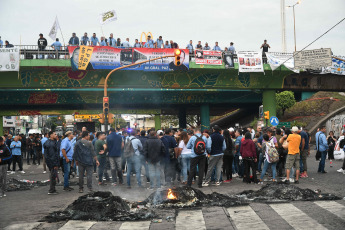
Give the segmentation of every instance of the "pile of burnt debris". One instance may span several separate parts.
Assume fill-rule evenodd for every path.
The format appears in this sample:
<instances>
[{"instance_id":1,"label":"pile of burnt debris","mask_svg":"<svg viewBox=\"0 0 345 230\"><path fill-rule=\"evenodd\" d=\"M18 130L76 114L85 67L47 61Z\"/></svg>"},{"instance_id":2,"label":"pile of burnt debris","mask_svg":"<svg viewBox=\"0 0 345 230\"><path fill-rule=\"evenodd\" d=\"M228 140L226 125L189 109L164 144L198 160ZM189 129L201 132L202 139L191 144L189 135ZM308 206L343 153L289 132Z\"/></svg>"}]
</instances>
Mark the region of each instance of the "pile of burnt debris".
<instances>
[{"instance_id":1,"label":"pile of burnt debris","mask_svg":"<svg viewBox=\"0 0 345 230\"><path fill-rule=\"evenodd\" d=\"M128 202L118 196L114 196L109 192L93 192L80 197L66 208L66 210L54 212L44 218L42 221L54 222L68 220L73 220L120 221L145 220L158 217L154 210L158 208L188 208L208 206L216 206L229 207L234 206L247 205L253 202L261 202L270 203L277 202L300 201L331 200L339 200L340 198L331 194L323 194L319 191L315 191L308 189L302 189L292 185L280 184L267 184L257 191L245 191L236 195L226 195L214 192L210 194L206 194L199 190L189 187L179 187L168 189L159 189L151 194L144 202Z\"/></svg>"},{"instance_id":2,"label":"pile of burnt debris","mask_svg":"<svg viewBox=\"0 0 345 230\"><path fill-rule=\"evenodd\" d=\"M7 181L7 186L6 184L7 190L7 192L18 191L22 191L29 190L33 188L42 186L46 186L50 184L50 180L38 181L28 180L24 179L20 180L13 178L9 178ZM73 186L78 185L78 182L74 181L70 181L70 186ZM57 186L63 186L63 183L57 183Z\"/></svg>"},{"instance_id":3,"label":"pile of burnt debris","mask_svg":"<svg viewBox=\"0 0 345 230\"><path fill-rule=\"evenodd\" d=\"M42 221L53 222L68 220L86 220L109 221L124 221L145 220L153 218L156 216L154 212L144 207L139 208L139 207L134 208L130 203L122 199L121 197L112 195L111 192L93 192L86 195L80 197L67 207L64 211L60 211L54 212L45 217Z\"/></svg>"}]
</instances>

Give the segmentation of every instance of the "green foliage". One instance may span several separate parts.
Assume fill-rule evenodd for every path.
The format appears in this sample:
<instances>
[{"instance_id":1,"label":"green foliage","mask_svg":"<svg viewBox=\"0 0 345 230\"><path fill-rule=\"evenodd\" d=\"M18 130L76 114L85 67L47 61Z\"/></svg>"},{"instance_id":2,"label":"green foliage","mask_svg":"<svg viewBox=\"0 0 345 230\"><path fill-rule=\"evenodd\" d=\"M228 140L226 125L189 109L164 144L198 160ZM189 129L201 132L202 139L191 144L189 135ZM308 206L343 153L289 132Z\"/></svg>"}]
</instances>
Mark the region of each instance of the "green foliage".
<instances>
[{"instance_id":1,"label":"green foliage","mask_svg":"<svg viewBox=\"0 0 345 230\"><path fill-rule=\"evenodd\" d=\"M122 128L120 129L125 128L127 127L127 123L121 116L117 116L117 118L115 118L113 123L109 125L111 125L111 127L116 128L115 125L116 123L117 128Z\"/></svg>"},{"instance_id":2,"label":"green foliage","mask_svg":"<svg viewBox=\"0 0 345 230\"><path fill-rule=\"evenodd\" d=\"M291 91L282 91L284 92L277 93L276 96L277 107L282 110L284 116L284 114L286 109L287 109L295 105L296 101L294 95L295 94Z\"/></svg>"},{"instance_id":3,"label":"green foliage","mask_svg":"<svg viewBox=\"0 0 345 230\"><path fill-rule=\"evenodd\" d=\"M57 117L49 117L46 122L46 124L51 130L55 130L57 126L64 126L66 123L65 117L63 116L59 116Z\"/></svg>"},{"instance_id":4,"label":"green foliage","mask_svg":"<svg viewBox=\"0 0 345 230\"><path fill-rule=\"evenodd\" d=\"M291 122L291 127L296 126L305 128L307 125L307 123L299 121L294 120L296 121Z\"/></svg>"}]
</instances>

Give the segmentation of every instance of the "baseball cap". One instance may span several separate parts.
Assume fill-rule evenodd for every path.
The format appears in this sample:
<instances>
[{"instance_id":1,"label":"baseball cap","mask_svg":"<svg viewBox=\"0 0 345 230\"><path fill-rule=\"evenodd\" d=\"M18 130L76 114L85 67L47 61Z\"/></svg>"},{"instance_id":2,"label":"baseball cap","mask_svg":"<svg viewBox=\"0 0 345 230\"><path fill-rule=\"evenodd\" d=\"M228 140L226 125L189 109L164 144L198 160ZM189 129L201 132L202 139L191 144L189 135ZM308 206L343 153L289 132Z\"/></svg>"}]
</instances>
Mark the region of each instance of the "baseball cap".
<instances>
[{"instance_id":1,"label":"baseball cap","mask_svg":"<svg viewBox=\"0 0 345 230\"><path fill-rule=\"evenodd\" d=\"M162 136L164 134L162 130L158 130L157 133L157 135Z\"/></svg>"},{"instance_id":2,"label":"baseball cap","mask_svg":"<svg viewBox=\"0 0 345 230\"><path fill-rule=\"evenodd\" d=\"M65 134L65 136L67 136L73 133L72 131L67 131Z\"/></svg>"},{"instance_id":3,"label":"baseball cap","mask_svg":"<svg viewBox=\"0 0 345 230\"><path fill-rule=\"evenodd\" d=\"M291 130L293 132L297 132L299 130L297 126L293 126Z\"/></svg>"}]
</instances>

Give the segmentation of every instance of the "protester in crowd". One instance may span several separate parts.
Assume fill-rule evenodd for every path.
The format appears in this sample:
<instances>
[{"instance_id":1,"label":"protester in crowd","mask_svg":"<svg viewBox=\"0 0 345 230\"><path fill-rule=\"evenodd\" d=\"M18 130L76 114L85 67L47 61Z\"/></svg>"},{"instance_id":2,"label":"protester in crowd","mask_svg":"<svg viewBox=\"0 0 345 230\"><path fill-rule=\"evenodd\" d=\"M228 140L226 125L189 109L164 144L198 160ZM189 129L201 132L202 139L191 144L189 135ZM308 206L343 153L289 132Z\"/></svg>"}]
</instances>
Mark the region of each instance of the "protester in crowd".
<instances>
[{"instance_id":1,"label":"protester in crowd","mask_svg":"<svg viewBox=\"0 0 345 230\"><path fill-rule=\"evenodd\" d=\"M140 168L140 173L141 175L141 170L144 165L146 180L147 178L147 182L150 182L149 170L148 165L146 161L146 159L144 155L144 151L143 148L140 152L140 159L141 163ZM146 140L147 142L148 137L146 135L146 131L144 130L142 130L137 138L141 141L142 146L144 147Z\"/></svg>"},{"instance_id":2,"label":"protester in crowd","mask_svg":"<svg viewBox=\"0 0 345 230\"><path fill-rule=\"evenodd\" d=\"M301 157L300 164L300 177L302 178L306 178L308 177L307 170L308 170L307 163L307 158L310 154L309 149L309 138L306 132L301 129L303 128L300 127L298 132L301 137L300 152L300 159Z\"/></svg>"},{"instance_id":3,"label":"protester in crowd","mask_svg":"<svg viewBox=\"0 0 345 230\"><path fill-rule=\"evenodd\" d=\"M261 173L260 180L260 182L261 184L266 172L270 165L271 166L272 172L272 181L275 182L276 182L276 170L277 162L271 162L271 160L268 155L270 148L276 148L275 144L270 138L268 133L263 135L263 139L262 150L264 154L265 158L264 159L264 165L263 169Z\"/></svg>"},{"instance_id":4,"label":"protester in crowd","mask_svg":"<svg viewBox=\"0 0 345 230\"><path fill-rule=\"evenodd\" d=\"M218 44L218 42L215 42L215 45L212 50L217 51L221 51L221 49Z\"/></svg>"},{"instance_id":5,"label":"protester in crowd","mask_svg":"<svg viewBox=\"0 0 345 230\"><path fill-rule=\"evenodd\" d=\"M235 52L235 47L233 45L235 44L232 42L230 42L230 46L228 47L228 51L232 53L230 54L235 54L236 50Z\"/></svg>"},{"instance_id":6,"label":"protester in crowd","mask_svg":"<svg viewBox=\"0 0 345 230\"><path fill-rule=\"evenodd\" d=\"M171 48L171 44L170 46L169 41L166 41L164 45L164 48Z\"/></svg>"},{"instance_id":7,"label":"protester in crowd","mask_svg":"<svg viewBox=\"0 0 345 230\"><path fill-rule=\"evenodd\" d=\"M59 58L59 54L58 51L61 50L62 45L59 41L59 38L56 38L56 40L51 46L53 49L57 51L56 57L54 58L58 59Z\"/></svg>"},{"instance_id":8,"label":"protester in crowd","mask_svg":"<svg viewBox=\"0 0 345 230\"><path fill-rule=\"evenodd\" d=\"M119 38L117 38L117 42L116 45L117 47L121 47L122 46L121 39Z\"/></svg>"},{"instance_id":9,"label":"protester in crowd","mask_svg":"<svg viewBox=\"0 0 345 230\"><path fill-rule=\"evenodd\" d=\"M330 167L332 167L332 160L334 160L334 151L335 145L337 141L337 137L335 135L334 137L334 132L332 131L330 131L328 136L327 138L327 142L329 147L328 152L328 159L330 162Z\"/></svg>"},{"instance_id":10,"label":"protester in crowd","mask_svg":"<svg viewBox=\"0 0 345 230\"><path fill-rule=\"evenodd\" d=\"M300 150L301 136L297 134L299 130L298 127L294 126L291 130L293 132L289 136L285 135L283 139L287 141L288 143L288 153L285 166L286 170L286 179L283 180L283 182L288 183L290 183L290 171L293 166L296 170L296 178L294 183L297 184L299 183L300 163Z\"/></svg>"},{"instance_id":11,"label":"protester in crowd","mask_svg":"<svg viewBox=\"0 0 345 230\"><path fill-rule=\"evenodd\" d=\"M150 34L147 38L147 40L144 46L146 48L154 48L154 41L152 40Z\"/></svg>"},{"instance_id":12,"label":"protester in crowd","mask_svg":"<svg viewBox=\"0 0 345 230\"><path fill-rule=\"evenodd\" d=\"M58 169L60 162L59 158L59 154L57 144L57 136L55 132L51 130L48 134L49 139L45 141L43 145L45 157L48 168L50 172L50 178L49 176L50 182L50 188L48 194L49 195L54 195L58 194L55 187L56 185L56 181L58 178Z\"/></svg>"},{"instance_id":13,"label":"protester in crowd","mask_svg":"<svg viewBox=\"0 0 345 230\"><path fill-rule=\"evenodd\" d=\"M224 150L223 163L223 170L225 174L226 178L227 179L223 182L225 183L229 183L232 179L232 168L234 157L234 144L230 134L230 132L228 129L224 129L226 130L223 130L223 134L224 140L226 144L226 149Z\"/></svg>"},{"instance_id":14,"label":"protester in crowd","mask_svg":"<svg viewBox=\"0 0 345 230\"><path fill-rule=\"evenodd\" d=\"M191 186L192 185L192 181L197 172L197 167L198 169L198 188L202 188L206 159L207 152L206 151L206 147L208 143L208 139L203 135L202 136L201 129L197 128L193 131L195 135L190 138L187 144L187 148L192 150L190 169L190 172L188 176L187 186Z\"/></svg>"},{"instance_id":15,"label":"protester in crowd","mask_svg":"<svg viewBox=\"0 0 345 230\"><path fill-rule=\"evenodd\" d=\"M112 47L116 47L116 41L114 37L113 38L113 33L111 33L107 43L108 46Z\"/></svg>"},{"instance_id":16,"label":"protester in crowd","mask_svg":"<svg viewBox=\"0 0 345 230\"><path fill-rule=\"evenodd\" d=\"M139 187L142 187L141 182L141 173L140 166L141 168L140 155L140 151L143 150L143 147L140 140L135 137L136 133L134 129L131 132L131 136L129 137L127 142L124 146L124 154L126 158L127 164L127 188L131 188L130 178L130 174L134 169L136 176L137 182Z\"/></svg>"},{"instance_id":17,"label":"protester in crowd","mask_svg":"<svg viewBox=\"0 0 345 230\"><path fill-rule=\"evenodd\" d=\"M162 38L162 36L158 36L160 37L156 40L155 47L156 48L162 48L164 44L164 42Z\"/></svg>"},{"instance_id":18,"label":"protester in crowd","mask_svg":"<svg viewBox=\"0 0 345 230\"><path fill-rule=\"evenodd\" d=\"M172 40L170 40L170 44L171 48L175 49L179 49L179 47L177 43Z\"/></svg>"},{"instance_id":19,"label":"protester in crowd","mask_svg":"<svg viewBox=\"0 0 345 230\"><path fill-rule=\"evenodd\" d=\"M198 41L198 43L195 47L196 50L202 50L203 48L201 44L201 41Z\"/></svg>"},{"instance_id":20,"label":"protester in crowd","mask_svg":"<svg viewBox=\"0 0 345 230\"><path fill-rule=\"evenodd\" d=\"M176 170L177 162L176 153L177 149L176 149L178 145L175 139L172 135L172 130L169 128L165 130L165 134L161 139L165 147L166 151L165 158L161 160L165 163L164 164L165 170L164 171L166 184L169 185L175 181L176 177Z\"/></svg>"},{"instance_id":21,"label":"protester in crowd","mask_svg":"<svg viewBox=\"0 0 345 230\"><path fill-rule=\"evenodd\" d=\"M9 43L6 39L5 44L5 48L10 48L14 47L14 45Z\"/></svg>"},{"instance_id":22,"label":"protester in crowd","mask_svg":"<svg viewBox=\"0 0 345 230\"><path fill-rule=\"evenodd\" d=\"M187 146L189 139L187 132L183 131L182 131L180 135L180 139L178 147L181 154L182 168L182 175L183 179L182 180L182 184L187 184L188 171L189 173L190 171L190 163L192 154L191 149L188 149Z\"/></svg>"},{"instance_id":23,"label":"protester in crowd","mask_svg":"<svg viewBox=\"0 0 345 230\"><path fill-rule=\"evenodd\" d=\"M0 37L0 48L3 48L3 41L1 39L1 35Z\"/></svg>"},{"instance_id":24,"label":"protester in crowd","mask_svg":"<svg viewBox=\"0 0 345 230\"><path fill-rule=\"evenodd\" d=\"M22 160L25 158L26 154L26 138L24 134L20 134L19 137L20 137L21 147Z\"/></svg>"},{"instance_id":25,"label":"protester in crowd","mask_svg":"<svg viewBox=\"0 0 345 230\"><path fill-rule=\"evenodd\" d=\"M220 176L221 178L221 172L223 160L224 151L226 148L226 144L224 138L221 134L221 130L219 126L217 125L213 127L213 132L208 140L207 145L207 149L209 153L209 160L207 172L203 186L207 186L209 185L211 176L212 176L213 170L215 170L215 182L218 187L221 183Z\"/></svg>"},{"instance_id":26,"label":"protester in crowd","mask_svg":"<svg viewBox=\"0 0 345 230\"><path fill-rule=\"evenodd\" d=\"M150 182L150 189L154 189L154 187L159 188L161 187L161 180L160 171L161 173L160 164L160 159L165 156L165 147L163 143L160 139L157 138L156 133L155 131L150 131L149 136L144 145L143 149L144 155L147 160L149 168Z\"/></svg>"},{"instance_id":27,"label":"protester in crowd","mask_svg":"<svg viewBox=\"0 0 345 230\"><path fill-rule=\"evenodd\" d=\"M96 37L96 33L93 33L93 35L90 39L91 46L96 46L100 44L99 41L100 40Z\"/></svg>"},{"instance_id":28,"label":"protester in crowd","mask_svg":"<svg viewBox=\"0 0 345 230\"><path fill-rule=\"evenodd\" d=\"M141 44L139 43L138 39L135 39L135 42L133 46L135 48L141 48Z\"/></svg>"},{"instance_id":29,"label":"protester in crowd","mask_svg":"<svg viewBox=\"0 0 345 230\"><path fill-rule=\"evenodd\" d=\"M63 160L64 176L64 191L70 191L75 190L69 186L69 181L71 165L73 158L74 149L72 147L71 141L73 138L73 132L71 131L67 131L65 134L65 138L62 140L60 150L60 156Z\"/></svg>"},{"instance_id":30,"label":"protester in crowd","mask_svg":"<svg viewBox=\"0 0 345 230\"><path fill-rule=\"evenodd\" d=\"M126 41L123 42L122 47L126 48L130 48L131 46L129 42L129 38L126 38Z\"/></svg>"},{"instance_id":31,"label":"protester in crowd","mask_svg":"<svg viewBox=\"0 0 345 230\"><path fill-rule=\"evenodd\" d=\"M76 33L72 33L72 36L69 40L68 45L71 46L78 46L79 44L79 39L76 35Z\"/></svg>"},{"instance_id":32,"label":"protester in crowd","mask_svg":"<svg viewBox=\"0 0 345 230\"><path fill-rule=\"evenodd\" d=\"M242 130L238 129L235 132L235 139L236 137L235 146L235 150L234 167L234 173L233 177L238 177L242 178L243 176L243 172L244 168L242 163L240 166L240 160L242 160L242 157L240 153L241 143L243 138L242 134Z\"/></svg>"},{"instance_id":33,"label":"protester in crowd","mask_svg":"<svg viewBox=\"0 0 345 230\"><path fill-rule=\"evenodd\" d=\"M319 132L317 132L315 137L317 150L321 152L321 159L319 163L318 170L317 172L320 173L327 173L325 170L325 162L327 154L328 148L329 148L326 137L325 132L326 134L326 127L324 126L322 127L321 127Z\"/></svg>"},{"instance_id":34,"label":"protester in crowd","mask_svg":"<svg viewBox=\"0 0 345 230\"><path fill-rule=\"evenodd\" d=\"M18 163L19 169L23 175L25 172L23 170L22 156L21 151L21 143L18 136L15 136L13 141L11 142L10 147L12 153L13 159L12 175L16 170L16 163Z\"/></svg>"},{"instance_id":35,"label":"protester in crowd","mask_svg":"<svg viewBox=\"0 0 345 230\"><path fill-rule=\"evenodd\" d=\"M41 141L39 135L36 135L34 142L34 150L37 160L37 165L40 165L40 161L42 157L42 146Z\"/></svg>"},{"instance_id":36,"label":"protester in crowd","mask_svg":"<svg viewBox=\"0 0 345 230\"><path fill-rule=\"evenodd\" d=\"M263 54L266 52L268 52L268 49L271 48L269 44L268 44L266 39L265 39L263 44L261 45L260 49L264 49L262 50Z\"/></svg>"},{"instance_id":37,"label":"protester in crowd","mask_svg":"<svg viewBox=\"0 0 345 230\"><path fill-rule=\"evenodd\" d=\"M12 158L12 155L10 150L6 144L5 143L3 137L0 136L0 198L2 197L6 197L5 190L6 192L7 174L6 170L8 164Z\"/></svg>"},{"instance_id":38,"label":"protester in crowd","mask_svg":"<svg viewBox=\"0 0 345 230\"><path fill-rule=\"evenodd\" d=\"M48 133L45 133L44 136L41 141L42 149L43 165L44 170L43 172L45 175L46 171L46 162L44 152L44 146L43 146L45 142L49 139Z\"/></svg>"},{"instance_id":39,"label":"protester in crowd","mask_svg":"<svg viewBox=\"0 0 345 230\"><path fill-rule=\"evenodd\" d=\"M277 129L276 132L276 138L278 141L278 146L277 150L279 154L279 160L277 164L277 172L279 177L283 177L283 173L285 168L285 164L286 160L287 150L284 149L282 145L284 143L280 141L283 137L281 129Z\"/></svg>"},{"instance_id":40,"label":"protester in crowd","mask_svg":"<svg viewBox=\"0 0 345 230\"><path fill-rule=\"evenodd\" d=\"M194 53L194 49L192 40L191 39L189 44L187 44L186 49L188 49L190 54L193 54Z\"/></svg>"},{"instance_id":41,"label":"protester in crowd","mask_svg":"<svg viewBox=\"0 0 345 230\"><path fill-rule=\"evenodd\" d=\"M119 178L119 184L123 184L123 176L121 164L121 151L124 147L124 143L120 135L116 134L116 132L114 128L110 128L110 133L107 138L106 140L107 146L109 153L108 153L111 170L113 185L115 186L117 183L117 175Z\"/></svg>"},{"instance_id":42,"label":"protester in crowd","mask_svg":"<svg viewBox=\"0 0 345 230\"><path fill-rule=\"evenodd\" d=\"M83 37L81 37L80 41L80 45L86 45L84 46L89 45L90 45L90 40L88 36L87 32L85 32Z\"/></svg>"},{"instance_id":43,"label":"protester in crowd","mask_svg":"<svg viewBox=\"0 0 345 230\"><path fill-rule=\"evenodd\" d=\"M103 36L101 36L100 46L107 46L107 44L105 40L105 37Z\"/></svg>"},{"instance_id":44,"label":"protester in crowd","mask_svg":"<svg viewBox=\"0 0 345 230\"><path fill-rule=\"evenodd\" d=\"M250 183L251 183L250 170L251 168L252 170L253 179L254 183L257 183L256 174L256 167L257 155L255 145L252 139L251 138L251 134L250 132L246 132L245 136L245 140L242 141L240 149L240 153L243 159L244 169L244 173L243 182Z\"/></svg>"},{"instance_id":45,"label":"protester in crowd","mask_svg":"<svg viewBox=\"0 0 345 230\"><path fill-rule=\"evenodd\" d=\"M94 145L95 151L96 154L99 162L98 175L98 183L99 185L103 185L106 183L103 183L103 177L104 171L106 168L107 159L106 156L106 151L107 147L105 141L106 137L105 133L101 132L97 132L96 136L97 140Z\"/></svg>"},{"instance_id":46,"label":"protester in crowd","mask_svg":"<svg viewBox=\"0 0 345 230\"><path fill-rule=\"evenodd\" d=\"M202 49L205 50L211 50L211 48L206 41L204 48Z\"/></svg>"},{"instance_id":47,"label":"protester in crowd","mask_svg":"<svg viewBox=\"0 0 345 230\"><path fill-rule=\"evenodd\" d=\"M93 163L93 159L97 160L96 161L97 166L99 166L99 162L98 160L91 142L89 141L90 137L89 133L87 131L83 131L81 137L83 138L77 142L75 148L73 157L77 164L79 169L79 193L83 193L84 177L86 171L87 181L87 186L89 190L89 191L93 191L92 186L92 177Z\"/></svg>"},{"instance_id":48,"label":"protester in crowd","mask_svg":"<svg viewBox=\"0 0 345 230\"><path fill-rule=\"evenodd\" d=\"M47 45L48 45L47 40L44 38L42 33L40 33L39 36L38 43L37 41L39 51L43 51L45 50ZM45 58L45 55L40 55L40 58L43 59Z\"/></svg>"}]
</instances>

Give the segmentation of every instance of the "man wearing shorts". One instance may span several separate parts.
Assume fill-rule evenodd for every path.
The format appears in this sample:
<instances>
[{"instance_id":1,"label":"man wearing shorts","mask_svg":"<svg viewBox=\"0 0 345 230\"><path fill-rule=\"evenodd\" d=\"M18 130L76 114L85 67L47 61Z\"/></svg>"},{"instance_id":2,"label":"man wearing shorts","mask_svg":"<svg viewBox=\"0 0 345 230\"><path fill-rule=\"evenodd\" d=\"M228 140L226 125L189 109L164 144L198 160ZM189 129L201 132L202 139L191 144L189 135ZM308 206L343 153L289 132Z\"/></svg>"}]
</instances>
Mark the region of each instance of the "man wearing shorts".
<instances>
[{"instance_id":1,"label":"man wearing shorts","mask_svg":"<svg viewBox=\"0 0 345 230\"><path fill-rule=\"evenodd\" d=\"M285 166L286 170L286 178L284 181L285 183L289 183L289 181L290 171L293 166L296 170L296 178L294 183L297 184L299 183L300 163L300 149L301 137L298 133L299 130L298 127L294 126L291 131L292 131L292 135L291 133L288 137L283 137L288 140L286 141L289 143L288 148L288 153Z\"/></svg>"}]
</instances>

